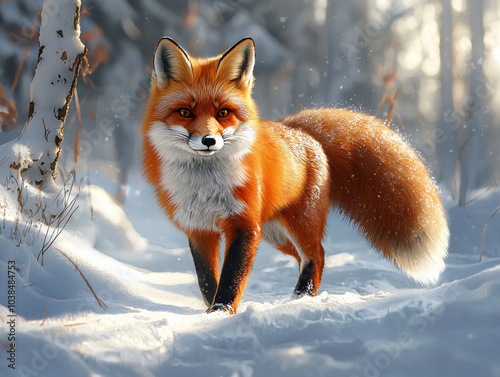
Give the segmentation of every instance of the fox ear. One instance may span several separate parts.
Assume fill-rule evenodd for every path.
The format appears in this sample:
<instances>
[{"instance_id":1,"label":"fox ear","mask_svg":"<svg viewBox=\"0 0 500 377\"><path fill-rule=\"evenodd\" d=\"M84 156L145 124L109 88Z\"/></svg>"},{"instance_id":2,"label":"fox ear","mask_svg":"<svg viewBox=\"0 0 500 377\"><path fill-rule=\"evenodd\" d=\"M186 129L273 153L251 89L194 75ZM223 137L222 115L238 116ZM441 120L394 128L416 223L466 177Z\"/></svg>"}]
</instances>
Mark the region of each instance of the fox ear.
<instances>
[{"instance_id":1,"label":"fox ear","mask_svg":"<svg viewBox=\"0 0 500 377\"><path fill-rule=\"evenodd\" d=\"M181 81L186 80L192 77L192 65L188 54L174 41L168 37L164 37L159 41L154 55L153 75L157 86L162 87L167 86L170 80L177 81Z\"/></svg>"},{"instance_id":2,"label":"fox ear","mask_svg":"<svg viewBox=\"0 0 500 377\"><path fill-rule=\"evenodd\" d=\"M223 54L219 61L217 69L217 77L223 80L233 81L238 85L242 85L246 87L250 86L253 81L253 71L255 60L255 47L253 39L249 38L245 38L232 47Z\"/></svg>"}]
</instances>

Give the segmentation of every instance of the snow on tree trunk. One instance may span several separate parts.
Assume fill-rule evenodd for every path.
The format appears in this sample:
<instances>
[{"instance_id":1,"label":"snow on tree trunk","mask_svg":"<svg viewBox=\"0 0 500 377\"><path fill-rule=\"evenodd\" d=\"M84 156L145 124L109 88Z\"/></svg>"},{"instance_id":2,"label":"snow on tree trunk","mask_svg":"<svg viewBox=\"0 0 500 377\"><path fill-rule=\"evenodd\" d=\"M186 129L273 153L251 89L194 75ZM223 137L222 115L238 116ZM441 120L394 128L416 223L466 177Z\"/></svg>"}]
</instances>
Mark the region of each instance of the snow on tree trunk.
<instances>
[{"instance_id":1,"label":"snow on tree trunk","mask_svg":"<svg viewBox=\"0 0 500 377\"><path fill-rule=\"evenodd\" d=\"M3 146L0 157L10 154L10 158L3 161L7 161L10 167L17 170L27 181L39 185L51 177L55 179L57 163L61 152L61 145L63 140L64 124L75 87L81 63L86 53L86 49L80 39L80 0L67 0L58 2L51 0L44 0L42 9L38 60L35 75L30 87L30 98L28 122L22 135L18 140Z\"/></svg>"}]
</instances>

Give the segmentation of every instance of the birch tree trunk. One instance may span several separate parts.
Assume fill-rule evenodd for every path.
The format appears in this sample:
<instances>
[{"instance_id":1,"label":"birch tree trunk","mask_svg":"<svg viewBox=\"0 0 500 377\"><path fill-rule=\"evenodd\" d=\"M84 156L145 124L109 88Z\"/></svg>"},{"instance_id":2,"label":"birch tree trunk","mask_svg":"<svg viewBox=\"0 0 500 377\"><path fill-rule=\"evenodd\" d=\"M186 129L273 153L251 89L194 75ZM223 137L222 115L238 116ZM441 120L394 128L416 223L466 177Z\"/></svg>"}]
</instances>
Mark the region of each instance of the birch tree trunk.
<instances>
[{"instance_id":1,"label":"birch tree trunk","mask_svg":"<svg viewBox=\"0 0 500 377\"><path fill-rule=\"evenodd\" d=\"M10 154L9 166L14 169L27 181L38 186L56 177L56 170L61 151L64 131L64 124L75 87L81 63L86 53L86 49L80 39L80 0L68 0L62 1L44 0L42 9L38 60L35 75L30 87L30 98L28 122L22 134L18 140L2 146L1 155Z\"/></svg>"}]
</instances>

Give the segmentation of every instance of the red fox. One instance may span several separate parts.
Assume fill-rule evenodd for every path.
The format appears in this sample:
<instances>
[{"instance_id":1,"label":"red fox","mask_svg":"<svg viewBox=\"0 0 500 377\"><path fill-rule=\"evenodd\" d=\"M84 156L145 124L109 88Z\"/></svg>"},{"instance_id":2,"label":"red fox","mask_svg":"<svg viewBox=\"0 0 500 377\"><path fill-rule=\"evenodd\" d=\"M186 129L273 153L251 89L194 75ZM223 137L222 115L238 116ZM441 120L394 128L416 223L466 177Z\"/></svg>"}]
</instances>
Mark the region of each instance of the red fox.
<instances>
[{"instance_id":1,"label":"red fox","mask_svg":"<svg viewBox=\"0 0 500 377\"><path fill-rule=\"evenodd\" d=\"M449 232L441 200L428 171L415 152L400 136L374 117L342 109L324 108L305 110L277 121L261 120L251 94L254 81L255 46L251 38L245 38L221 55L213 58L199 59L191 57L173 40L165 37L159 41L155 52L150 95L143 120L143 165L146 179L154 186L157 200L175 226L186 234L203 298L209 308L206 312L221 311L235 313L244 291L258 246L262 239L297 260L300 273L293 293L315 295L321 282L324 265L323 237L330 207L335 208L355 225L371 244L415 280L424 284L435 283L445 266L443 260L447 254ZM222 235L226 241L223 265L219 271L219 246Z\"/></svg>"}]
</instances>

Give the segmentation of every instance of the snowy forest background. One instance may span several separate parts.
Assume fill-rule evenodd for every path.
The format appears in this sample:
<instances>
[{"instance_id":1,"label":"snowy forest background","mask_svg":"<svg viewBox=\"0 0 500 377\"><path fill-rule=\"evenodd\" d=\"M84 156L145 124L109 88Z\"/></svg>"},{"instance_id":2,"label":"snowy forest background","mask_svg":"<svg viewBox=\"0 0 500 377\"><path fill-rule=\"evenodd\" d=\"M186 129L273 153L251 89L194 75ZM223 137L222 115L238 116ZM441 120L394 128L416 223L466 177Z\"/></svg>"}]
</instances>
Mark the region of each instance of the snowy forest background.
<instances>
[{"instance_id":1,"label":"snowy forest background","mask_svg":"<svg viewBox=\"0 0 500 377\"><path fill-rule=\"evenodd\" d=\"M215 1L91 0L83 2L82 40L89 50L87 57L90 69L80 80L77 88L82 120L78 122L73 101L66 128L62 168L72 169L75 159L75 134L79 133L77 162L80 169L85 169L88 156L99 157L101 165L88 167L104 172L120 185L126 185L128 170L137 168L140 118L149 83L152 53L159 38L166 35L177 41L193 56L212 56L222 52L243 37L252 36L256 42L257 54L255 96L263 118L275 119L304 107L321 106L347 107L373 114L386 119L389 112L394 124L421 153L437 180L463 201L467 192L478 187L497 186L500 154L500 96L496 87L500 77L500 4L494 0L406 0L348 1L307 0L277 1L219 0ZM33 23L41 7L41 1L26 0L0 1L0 82L4 88L3 111L8 113L8 98L16 104L18 123L27 118L30 84L36 64L38 24L31 35ZM23 124L14 124L9 116L2 116L3 141L19 134Z\"/></svg>"}]
</instances>

